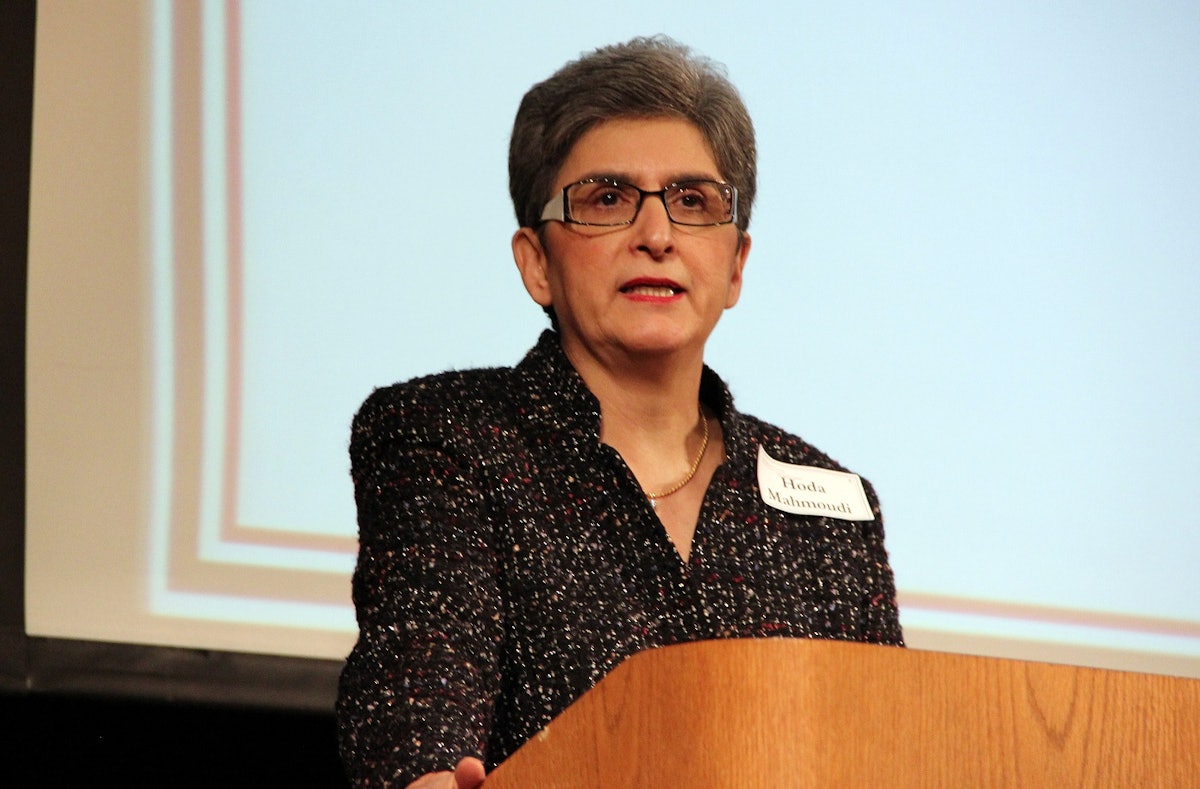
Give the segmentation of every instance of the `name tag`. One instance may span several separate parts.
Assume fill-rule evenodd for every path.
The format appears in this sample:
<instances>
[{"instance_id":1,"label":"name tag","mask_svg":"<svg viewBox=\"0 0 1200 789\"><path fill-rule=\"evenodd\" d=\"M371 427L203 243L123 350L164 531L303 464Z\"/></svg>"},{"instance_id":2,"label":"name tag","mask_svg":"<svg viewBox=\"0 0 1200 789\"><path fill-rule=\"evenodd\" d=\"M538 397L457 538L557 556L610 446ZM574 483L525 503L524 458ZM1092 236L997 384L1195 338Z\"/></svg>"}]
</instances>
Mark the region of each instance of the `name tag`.
<instances>
[{"instance_id":1,"label":"name tag","mask_svg":"<svg viewBox=\"0 0 1200 789\"><path fill-rule=\"evenodd\" d=\"M760 446L757 461L757 475L761 498L770 506L789 513L829 517L854 521L874 520L861 478L856 474L815 467L791 464L774 459Z\"/></svg>"}]
</instances>

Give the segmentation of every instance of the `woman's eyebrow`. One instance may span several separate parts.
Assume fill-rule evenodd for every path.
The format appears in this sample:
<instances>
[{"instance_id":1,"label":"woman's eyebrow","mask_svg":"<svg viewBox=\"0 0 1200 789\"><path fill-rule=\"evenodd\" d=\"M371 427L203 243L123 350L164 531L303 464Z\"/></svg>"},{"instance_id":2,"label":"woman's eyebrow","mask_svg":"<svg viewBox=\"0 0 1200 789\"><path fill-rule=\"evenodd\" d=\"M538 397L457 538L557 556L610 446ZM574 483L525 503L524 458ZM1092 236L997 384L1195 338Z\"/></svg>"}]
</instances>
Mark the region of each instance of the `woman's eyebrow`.
<instances>
[{"instance_id":1,"label":"woman's eyebrow","mask_svg":"<svg viewBox=\"0 0 1200 789\"><path fill-rule=\"evenodd\" d=\"M576 181L614 181L633 184L633 177L631 174L614 171L594 171L586 174Z\"/></svg>"},{"instance_id":2,"label":"woman's eyebrow","mask_svg":"<svg viewBox=\"0 0 1200 789\"><path fill-rule=\"evenodd\" d=\"M595 171L587 174L576 181L598 180L603 181L615 181L643 188L638 183L639 179L630 173L615 171ZM688 181L704 180L723 181L720 177L712 173L695 171L696 172L681 172L672 174L664 180L663 186Z\"/></svg>"}]
</instances>

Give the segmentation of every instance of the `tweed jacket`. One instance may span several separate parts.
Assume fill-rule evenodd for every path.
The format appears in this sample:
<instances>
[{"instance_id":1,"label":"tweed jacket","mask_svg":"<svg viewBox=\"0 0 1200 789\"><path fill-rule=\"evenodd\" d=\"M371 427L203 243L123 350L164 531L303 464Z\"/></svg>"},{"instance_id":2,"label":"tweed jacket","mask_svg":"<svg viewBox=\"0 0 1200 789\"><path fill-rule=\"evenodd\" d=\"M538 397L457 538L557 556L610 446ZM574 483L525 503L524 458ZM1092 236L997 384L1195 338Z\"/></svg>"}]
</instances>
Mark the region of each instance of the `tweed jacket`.
<instances>
[{"instance_id":1,"label":"tweed jacket","mask_svg":"<svg viewBox=\"0 0 1200 789\"><path fill-rule=\"evenodd\" d=\"M837 463L795 436L736 410L725 383L706 367L699 397L719 417L727 455L707 489L688 561L683 561L626 464L615 450L599 441L600 405L567 360L555 333L548 331L516 367L447 372L374 391L354 419L350 448L361 544L352 586L360 634L342 672L337 707L340 747L348 772L357 785L403 785L425 771L450 768L463 755L477 755L492 769L624 659L639 650L701 639L771 636L844 639L899 645L903 643L878 502L869 484L864 485L873 519L854 521L787 513L765 502L756 478L759 446L784 463L843 470Z\"/></svg>"}]
</instances>

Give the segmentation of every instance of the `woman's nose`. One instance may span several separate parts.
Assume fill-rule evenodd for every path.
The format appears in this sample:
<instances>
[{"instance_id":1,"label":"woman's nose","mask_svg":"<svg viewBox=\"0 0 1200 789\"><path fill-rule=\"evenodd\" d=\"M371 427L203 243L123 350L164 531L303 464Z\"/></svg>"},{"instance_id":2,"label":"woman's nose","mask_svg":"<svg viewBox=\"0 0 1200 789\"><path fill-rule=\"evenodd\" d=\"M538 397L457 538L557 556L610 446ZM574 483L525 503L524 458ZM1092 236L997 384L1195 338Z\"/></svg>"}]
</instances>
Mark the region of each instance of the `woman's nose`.
<instances>
[{"instance_id":1,"label":"woman's nose","mask_svg":"<svg viewBox=\"0 0 1200 789\"><path fill-rule=\"evenodd\" d=\"M661 257L673 250L673 236L674 228L667 211L663 195L659 194L646 197L632 226L636 248L647 252L656 259Z\"/></svg>"}]
</instances>

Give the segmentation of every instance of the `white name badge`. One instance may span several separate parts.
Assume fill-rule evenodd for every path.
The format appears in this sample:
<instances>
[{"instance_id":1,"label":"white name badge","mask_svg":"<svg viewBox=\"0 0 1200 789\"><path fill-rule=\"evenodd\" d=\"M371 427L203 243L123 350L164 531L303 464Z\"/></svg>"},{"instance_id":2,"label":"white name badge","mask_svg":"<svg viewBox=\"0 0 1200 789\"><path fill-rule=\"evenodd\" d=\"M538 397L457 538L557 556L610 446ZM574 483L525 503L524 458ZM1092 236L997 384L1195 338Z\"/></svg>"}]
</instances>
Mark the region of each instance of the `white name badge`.
<instances>
[{"instance_id":1,"label":"white name badge","mask_svg":"<svg viewBox=\"0 0 1200 789\"><path fill-rule=\"evenodd\" d=\"M770 506L789 513L829 517L854 521L874 520L861 478L856 474L815 467L791 464L774 459L760 446L757 461L757 474L761 498Z\"/></svg>"}]
</instances>

